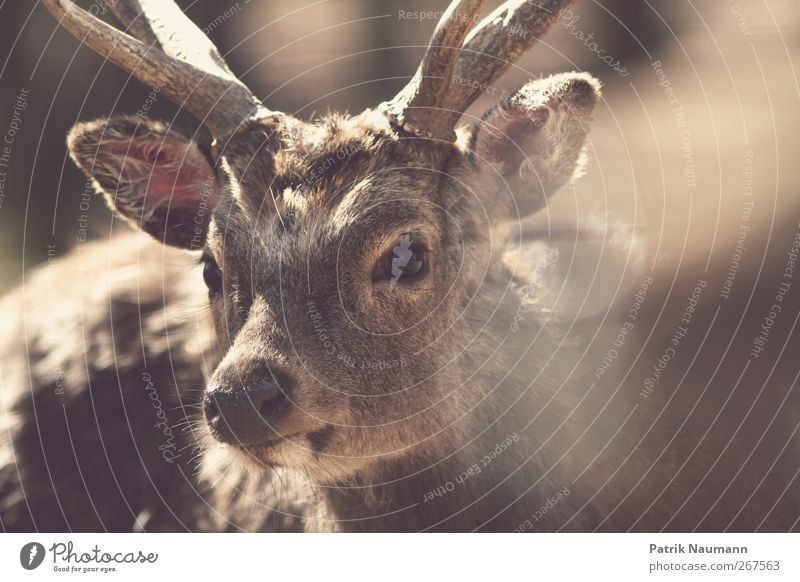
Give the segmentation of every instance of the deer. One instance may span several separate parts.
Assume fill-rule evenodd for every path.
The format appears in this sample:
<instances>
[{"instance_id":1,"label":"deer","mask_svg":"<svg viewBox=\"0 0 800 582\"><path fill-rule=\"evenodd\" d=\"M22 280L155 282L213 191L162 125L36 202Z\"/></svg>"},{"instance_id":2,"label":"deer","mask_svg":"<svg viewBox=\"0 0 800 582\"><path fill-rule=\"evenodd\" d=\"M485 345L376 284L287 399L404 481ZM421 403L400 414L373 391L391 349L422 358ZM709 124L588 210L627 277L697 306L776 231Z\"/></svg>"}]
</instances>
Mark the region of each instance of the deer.
<instances>
[{"instance_id":1,"label":"deer","mask_svg":"<svg viewBox=\"0 0 800 582\"><path fill-rule=\"evenodd\" d=\"M24 386L26 372L39 382L33 398L52 398L54 361L72 401L55 400L47 418L69 426L68 410L85 413L93 393L111 386L111 402L131 403L124 386L135 383L135 411L150 415L139 428L118 411L99 433L120 436L122 450L140 456L124 467L112 450L111 475L84 490L95 514L76 526L60 501L41 439L65 452L65 480L86 483L77 458L30 417L43 406L26 397L4 406L17 437L5 448L3 487L23 494L3 493L3 527L38 528L34 481L19 466L51 485L38 485L48 512L64 518L47 527L219 530L418 531L535 531L616 529L615 512L628 498L594 502L599 486L618 476L619 469L597 465L595 451L575 447L591 428L610 444L622 429L620 450L637 451L639 434L627 424L647 425L624 399L609 399L587 378L595 365L584 357L591 337L577 321L559 321L537 303L537 284L515 268L525 219L547 208L548 200L582 173L593 110L602 102L600 83L584 71L531 80L480 117L459 125L466 109L550 28L570 0L508 1L480 21L481 0L455 0L442 15L415 75L395 97L358 115L330 114L310 122L268 108L229 69L216 48L173 2L124 0L109 5L126 32L104 23L68 0L42 0L61 25L82 42L190 112L214 137L208 149L162 122L122 115L75 124L67 139L70 155L120 219L162 245L127 235L112 238L113 253L94 247L84 252L119 274L89 307L87 357L59 356L52 338L36 345L45 356L3 375ZM152 455L165 434L151 430L153 409L142 391L150 385L173 385L186 421L175 450L197 450L173 462L141 458L139 443ZM647 497L630 510L641 530L664 527L686 491L679 482L658 512ZM667 459L655 465L658 447L624 457L632 466L626 492L646 470L669 476L677 467ZM66 257L57 272L91 278L74 257ZM2 313L27 311L25 297L5 298ZM110 511L91 502L93 496L109 500ZM77 339L75 324L56 326ZM188 318L187 306L207 305ZM87 371L86 359L105 363Z\"/></svg>"}]
</instances>

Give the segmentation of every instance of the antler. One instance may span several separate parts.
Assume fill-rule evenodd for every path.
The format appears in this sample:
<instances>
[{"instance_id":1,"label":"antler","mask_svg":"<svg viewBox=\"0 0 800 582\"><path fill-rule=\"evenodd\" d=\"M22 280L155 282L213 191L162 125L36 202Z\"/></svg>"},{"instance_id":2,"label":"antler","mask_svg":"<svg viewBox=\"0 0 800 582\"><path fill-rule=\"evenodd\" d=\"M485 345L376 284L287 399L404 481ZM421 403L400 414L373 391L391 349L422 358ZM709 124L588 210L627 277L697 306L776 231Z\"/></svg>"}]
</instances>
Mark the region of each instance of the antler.
<instances>
[{"instance_id":1,"label":"antler","mask_svg":"<svg viewBox=\"0 0 800 582\"><path fill-rule=\"evenodd\" d=\"M455 135L453 129L463 113L485 87L496 80L526 51L536 43L556 20L561 10L574 0L508 0L488 16L468 35L469 27L480 9L482 1L457 0L452 3L436 28L428 49L415 75L404 89L391 101L381 105L381 109L387 114L394 124L411 133L453 142Z\"/></svg>"},{"instance_id":2,"label":"antler","mask_svg":"<svg viewBox=\"0 0 800 582\"><path fill-rule=\"evenodd\" d=\"M443 113L436 108L447 101L447 95L461 46L476 18L483 4L483 0L454 0L442 16L434 32L422 61L414 76L392 101L382 104L381 108L395 124L410 132L418 135L424 133L432 137L439 133L438 129L446 131L446 127L438 127L437 118Z\"/></svg>"},{"instance_id":3,"label":"antler","mask_svg":"<svg viewBox=\"0 0 800 582\"><path fill-rule=\"evenodd\" d=\"M110 7L132 36L114 28L78 7L70 0L42 0L46 7L72 35L98 53L147 84L156 86L176 104L187 109L200 120L218 137L228 134L247 118L267 116L271 113L249 89L233 75L214 45L173 2L162 0L120 0L110 3Z\"/></svg>"}]
</instances>

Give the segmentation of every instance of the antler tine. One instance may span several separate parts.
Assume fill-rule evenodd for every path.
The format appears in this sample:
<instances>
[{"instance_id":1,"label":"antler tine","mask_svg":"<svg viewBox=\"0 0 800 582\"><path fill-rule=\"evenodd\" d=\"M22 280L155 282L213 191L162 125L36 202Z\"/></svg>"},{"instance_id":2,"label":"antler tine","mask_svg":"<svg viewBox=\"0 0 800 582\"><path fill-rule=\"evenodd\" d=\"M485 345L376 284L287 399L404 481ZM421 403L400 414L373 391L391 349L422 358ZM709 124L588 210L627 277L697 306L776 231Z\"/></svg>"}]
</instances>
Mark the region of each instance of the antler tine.
<instances>
[{"instance_id":1,"label":"antler tine","mask_svg":"<svg viewBox=\"0 0 800 582\"><path fill-rule=\"evenodd\" d=\"M556 20L562 10L575 0L508 0L483 20L467 37L456 68L456 78L466 82L454 83L449 94L451 109L462 114L474 101L482 89L499 79L522 54L528 50L543 36Z\"/></svg>"},{"instance_id":2,"label":"antler tine","mask_svg":"<svg viewBox=\"0 0 800 582\"><path fill-rule=\"evenodd\" d=\"M271 113L244 84L235 77L220 56L216 48L174 3L161 0L128 0L115 2L111 6L112 10L137 38L133 38L100 20L78 7L70 0L42 0L46 7L72 35L98 53L147 84L156 86L175 103L187 109L207 126L215 136L223 136L234 130L246 118L267 116Z\"/></svg>"},{"instance_id":3,"label":"antler tine","mask_svg":"<svg viewBox=\"0 0 800 582\"><path fill-rule=\"evenodd\" d=\"M453 129L463 113L476 98L482 89L496 80L526 51L539 39L556 20L561 10L574 0L508 0L488 16L474 30L468 32L482 2L454 2L440 21L424 59L412 81L390 102L380 106L394 124L412 133L453 142L455 136Z\"/></svg>"},{"instance_id":4,"label":"antler tine","mask_svg":"<svg viewBox=\"0 0 800 582\"><path fill-rule=\"evenodd\" d=\"M413 78L397 95L392 101L382 104L381 108L396 125L411 133L453 141L453 126L442 122L442 113L438 108L447 102L447 96L461 46L473 24L483 4L483 0L454 0L442 16L436 28L422 61Z\"/></svg>"},{"instance_id":5,"label":"antler tine","mask_svg":"<svg viewBox=\"0 0 800 582\"><path fill-rule=\"evenodd\" d=\"M201 68L218 69L220 76L228 76L235 82L239 82L219 53L217 48L208 38L186 15L174 2L162 0L118 0L109 6L119 21L127 28L127 32L146 44L156 46L168 55L191 63Z\"/></svg>"}]
</instances>

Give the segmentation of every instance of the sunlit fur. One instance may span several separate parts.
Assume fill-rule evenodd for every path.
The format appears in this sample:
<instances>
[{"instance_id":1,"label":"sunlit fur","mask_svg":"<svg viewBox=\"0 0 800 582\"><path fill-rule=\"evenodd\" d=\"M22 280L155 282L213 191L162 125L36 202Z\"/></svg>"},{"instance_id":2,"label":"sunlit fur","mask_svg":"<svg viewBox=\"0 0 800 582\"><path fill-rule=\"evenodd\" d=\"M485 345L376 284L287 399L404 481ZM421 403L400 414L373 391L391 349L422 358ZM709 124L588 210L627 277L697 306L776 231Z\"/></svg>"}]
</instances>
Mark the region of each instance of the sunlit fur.
<instances>
[{"instance_id":1,"label":"sunlit fur","mask_svg":"<svg viewBox=\"0 0 800 582\"><path fill-rule=\"evenodd\" d=\"M71 134L72 155L102 189L117 167L126 167L126 179L143 184L140 192L126 187L110 196L118 212L159 239L206 253L223 272L223 293L209 302L221 358L206 380L208 388L236 389L277 380L291 404L263 428L264 434L283 441L244 447L218 442L200 416L190 424L200 450L202 479L220 496L245 481L256 482L267 474L316 500L323 521L341 529L507 528L540 497L525 490L538 476L537 463L524 461L536 450L537 431L524 426L574 372L574 358L553 356L566 345L560 331L531 314L520 331L511 331L515 313L526 299L518 291L521 284L501 259L515 248L509 225L542 208L548 198L580 171L588 121L599 96L597 83L585 74L572 74L531 82L473 127L460 129L456 143L422 139L397 131L382 114L371 110L353 117L332 115L309 125L279 114L247 123L215 145L204 171L201 155L161 124L142 125L127 118L77 126ZM425 492L463 470L512 434L521 441L496 461L495 471L520 466L519 478L496 483L487 475L472 480L447 500L418 507ZM426 276L393 284L373 278L376 266L390 254L403 236L426 251ZM173 178L180 193L196 191L194 206L184 195L176 205L167 200L151 176ZM107 135L126 136L131 140L126 156L141 156L133 163L108 145ZM173 144L163 159L147 155L153 142ZM180 150L192 171L169 170ZM213 172L213 184L198 192L198 178ZM501 504L516 498L524 499L507 515ZM557 411L575 404L571 397L559 397ZM137 178L136 167L153 167Z\"/></svg>"}]
</instances>

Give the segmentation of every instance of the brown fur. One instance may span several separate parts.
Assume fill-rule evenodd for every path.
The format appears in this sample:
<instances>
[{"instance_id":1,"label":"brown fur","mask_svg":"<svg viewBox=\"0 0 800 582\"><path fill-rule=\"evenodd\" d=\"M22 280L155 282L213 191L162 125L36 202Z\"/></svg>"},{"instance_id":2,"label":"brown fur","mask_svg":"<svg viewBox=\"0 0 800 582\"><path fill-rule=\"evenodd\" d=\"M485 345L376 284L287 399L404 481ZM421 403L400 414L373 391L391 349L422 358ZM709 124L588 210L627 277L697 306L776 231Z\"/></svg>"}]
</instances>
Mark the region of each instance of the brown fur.
<instances>
[{"instance_id":1,"label":"brown fur","mask_svg":"<svg viewBox=\"0 0 800 582\"><path fill-rule=\"evenodd\" d=\"M485 531L685 528L690 522L681 503L702 485L719 493L728 469L702 475L696 471L672 484L687 450L703 468L714 466L712 447L691 448L703 430L690 397L674 403L690 437L676 440L652 405L636 403L629 386L587 380L592 361L584 357L593 338L578 320L561 323L538 306L536 287L503 260L519 251L515 223L545 207L550 196L581 172L585 137L600 87L589 75L572 73L530 82L472 127L459 129L456 141L434 139L372 109L355 116L330 116L311 124L273 113L246 122L205 152L161 123L115 118L75 126L70 139L71 154L124 219L164 242L202 253L208 270L222 275L222 290L209 292L210 320L178 340L176 353L157 340L170 328L158 315L198 295L185 274L148 282L147 289L171 292L133 300L121 316L123 365L106 356L97 374L104 388L118 380L123 407L112 399L102 410L127 409L126 400L149 350L157 349L159 383L177 361L175 385L179 401L185 386L199 381L198 362L206 362L205 395L195 394L187 403L211 410L217 394L246 393L255 386L278 383L286 402L256 419L264 441L231 444L209 418L189 418L186 445L200 450L202 477L215 491L194 493L194 481L167 474L126 512L121 509L138 493L127 489L109 495L111 511L81 525L89 530L116 516L113 528L146 527L157 514L169 530L190 516L190 528L292 529L362 531ZM44 378L32 377L32 397L20 393L25 373L15 370L7 409L15 411L5 469L4 524L11 529L38 528L38 520L25 521L21 500L36 502L26 490L41 485L53 450L64 453L54 442L36 449L41 394L59 412ZM422 276L388 280L386 262L405 239L427 258ZM739 515L729 499L695 502L707 529L721 528ZM797 527L794 489L778 513L768 500L752 502L771 527ZM44 488L41 505L57 503L65 482L73 487L92 455L65 462L62 482ZM154 448L145 424L127 436L145 441L119 445L111 459L122 466L110 474L133 474L138 464L121 462L128 451ZM109 317L120 319L97 303L92 305L91 352L107 349ZM72 395L90 402L96 375L69 376ZM91 479L88 503L109 490L108 479ZM36 369L52 370L46 348L29 360ZM80 370L77 354L65 349L61 367ZM783 469L787 492L794 481L791 463ZM120 437L119 427L98 428L99 434ZM784 434L796 419L790 413L778 427ZM152 501L162 490L181 499ZM31 472L14 480L11 465ZM597 330L607 341L616 328ZM165 261L147 252L154 268ZM38 329L33 336L38 343L48 330ZM657 485L641 494L643 480ZM598 499L610 481L618 486ZM718 399L699 408L715 410ZM68 515L56 527L71 526ZM652 503L646 493L660 491Z\"/></svg>"}]
</instances>

